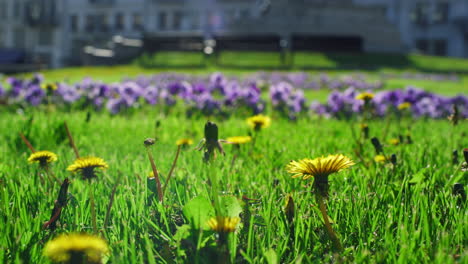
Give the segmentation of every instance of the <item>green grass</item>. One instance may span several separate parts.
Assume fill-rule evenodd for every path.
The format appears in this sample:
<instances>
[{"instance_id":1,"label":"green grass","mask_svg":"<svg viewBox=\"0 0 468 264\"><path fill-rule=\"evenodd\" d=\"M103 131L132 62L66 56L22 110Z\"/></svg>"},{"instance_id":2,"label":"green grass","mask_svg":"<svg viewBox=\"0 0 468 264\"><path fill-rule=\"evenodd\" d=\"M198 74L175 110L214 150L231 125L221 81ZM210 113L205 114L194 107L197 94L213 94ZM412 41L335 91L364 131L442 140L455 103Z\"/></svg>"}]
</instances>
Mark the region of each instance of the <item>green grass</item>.
<instances>
[{"instance_id":1,"label":"green grass","mask_svg":"<svg viewBox=\"0 0 468 264\"><path fill-rule=\"evenodd\" d=\"M355 155L356 144L351 133L351 127L358 131L358 122L303 118L294 123L274 116L271 127L259 132L255 145L243 145L238 153L232 146L225 145L226 155L220 156L209 165L202 162L202 153L190 148L183 150L165 196L164 205L160 205L154 200L148 204L149 189L146 178L151 169L143 144L145 138L155 136L158 140L151 151L164 180L171 166L176 149L175 140L188 136L196 142L202 138L205 119L186 119L176 114L165 117L155 110L111 117L105 114L93 114L90 122L86 124L86 113L43 112L27 109L25 115L3 112L0 127L8 128L1 132L0 191L0 263L47 263L41 253L45 243L61 232L92 232L89 197L94 192L97 214L97 227L111 248L109 263L212 263L216 250L215 235L208 231L200 232L192 229L188 234L182 231L190 221L181 211L194 197L234 197L240 200L243 195L252 199L249 206L243 205L242 222L250 221L251 226L240 226L238 232L230 237L231 260L235 263L314 263L329 262L368 263L464 263L468 261L467 242L468 232L466 207L457 205L457 197L452 195L452 184L459 182L466 186L467 174L460 171L459 165L452 165L452 150L463 150L468 143L465 133L468 128L466 122L455 128L446 121L417 120L391 120L391 126L386 130L387 120L369 121L370 134L380 138L388 155L395 153L399 162L396 167L372 162L375 153L369 140L363 140L362 160ZM349 169L330 176L329 214L345 249L343 253L333 255L332 247L322 226L322 219L311 191L311 182L293 178L284 170L288 161L342 152L358 163ZM40 228L49 217L60 186L48 182L47 177L35 164L28 164L26 160L30 153L17 136L19 132L24 132L36 149L54 151L60 158L51 168L61 180L68 176L72 181L69 190L71 199L62 215L59 228L52 232ZM95 155L106 160L110 167L94 181L86 182L65 170L75 157L60 126L66 119L82 156ZM233 118L218 122L220 138L248 134L249 130L243 119ZM295 200L294 233L285 222L284 205L288 194ZM386 141L407 132L409 127L414 143L391 146ZM102 226L112 188L119 181L108 226ZM156 119L161 121L161 127L155 128ZM212 188L216 184L218 189L213 196Z\"/></svg>"},{"instance_id":2,"label":"green grass","mask_svg":"<svg viewBox=\"0 0 468 264\"><path fill-rule=\"evenodd\" d=\"M452 193L452 185L457 182L467 186L467 173L452 163L452 150L461 151L468 146L466 135L468 124L464 122L454 128L445 120L402 120L390 119L369 121L370 134L383 141L386 155L397 154L397 166L374 163L375 152L369 139L355 140L353 134L359 134L359 121L337 121L301 116L296 123L274 115L272 126L259 133L255 144L249 143L236 150L232 145L224 145L225 154L209 164L202 163L202 152L195 151L193 146L182 151L162 205L157 202L151 189L155 183L146 179L151 169L143 143L146 137L158 138L151 151L164 183L176 152L175 141L180 138L191 138L197 143L203 136L204 117L185 119L182 109L175 109L165 116L159 108L148 108L115 116L102 113L92 113L90 122L86 122L87 112L55 112L52 107L25 109L16 113L2 109L0 140L0 223L0 263L49 263L41 254L45 244L59 234L69 232L93 232L90 199L90 191L95 195L96 221L100 236L108 241L111 251L107 263L214 263L219 249L216 245L216 235L206 229L200 234L197 222L204 222L214 212L211 204L217 198L227 206L220 209L230 214L238 214L241 205L241 225L228 241L232 263L321 263L325 262L366 263L468 263L468 215L465 208ZM369 55L297 54L293 68L277 68L278 54L241 53L226 53L221 58L222 66L215 66L211 61L204 67L192 66L200 61L199 54L167 54L148 59L159 63L146 68L135 64L107 67L82 67L43 71L47 81L78 81L87 76L107 82L119 81L123 78L169 71L194 74L207 74L217 70L230 75L244 75L259 70L305 71L314 74L325 72L336 77L356 73L366 74L370 80L380 80L381 73L426 72L446 73L459 72L460 82L394 79L385 80L385 89L397 89L411 85L449 96L467 92L468 78L468 60L422 56ZM330 197L328 211L345 251L333 254L333 246L323 228L323 221L311 189L312 182L291 178L284 168L290 161L342 152L358 163L349 169L330 176ZM59 179L70 177L69 200L56 231L42 230L42 224L49 220L59 189L36 164L26 163L30 152L18 136L22 131L36 149L54 151L60 158L51 168ZM95 155L107 161L110 168L89 183L65 170L75 158L63 127L63 121L67 121L82 156ZM252 133L239 112L228 120L217 120L220 138ZM289 195L295 204L294 230L288 226L284 209ZM326 101L329 90L308 90L304 93L309 100ZM388 140L410 132L414 144L389 145ZM108 225L103 225L113 186L117 187ZM242 196L253 199L242 203ZM356 152L362 142L362 151Z\"/></svg>"},{"instance_id":3,"label":"green grass","mask_svg":"<svg viewBox=\"0 0 468 264\"><path fill-rule=\"evenodd\" d=\"M114 66L95 66L68 68L44 71L45 78L50 81L63 81L74 82L79 81L85 77L90 77L107 82L116 82L128 77L134 77L140 75L149 75L164 72L175 72L193 74L208 74L216 71L220 71L228 75L247 75L259 70L304 71L314 75L324 72L332 76L339 76L356 73L365 74L370 80L381 80L381 74L400 74L408 72L416 73L421 72L429 72L442 74L458 72L459 82L450 81L409 80L396 77L385 80L385 89L401 89L409 85L413 85L429 91L451 96L461 93L468 94L468 59L436 57L417 55L398 55L370 54L356 55L312 53L299 53L294 56L294 66L290 68L278 67L279 59L278 54L270 53L246 52L227 52L220 55L220 65L215 65L213 57L204 65L200 64L202 56L198 54L188 53L167 52L150 56L145 55L133 64ZM312 95L311 99L323 101L327 98L327 91L307 92Z\"/></svg>"}]
</instances>

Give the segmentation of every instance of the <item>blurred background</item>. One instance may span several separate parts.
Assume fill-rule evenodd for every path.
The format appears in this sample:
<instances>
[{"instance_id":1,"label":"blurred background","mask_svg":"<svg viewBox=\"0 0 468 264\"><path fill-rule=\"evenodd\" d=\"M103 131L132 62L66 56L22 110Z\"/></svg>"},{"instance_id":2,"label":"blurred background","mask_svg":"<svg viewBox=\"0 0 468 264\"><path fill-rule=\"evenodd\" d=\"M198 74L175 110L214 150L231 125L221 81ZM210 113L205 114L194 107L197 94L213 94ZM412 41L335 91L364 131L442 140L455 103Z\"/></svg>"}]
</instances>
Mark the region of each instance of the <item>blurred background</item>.
<instances>
[{"instance_id":1,"label":"blurred background","mask_svg":"<svg viewBox=\"0 0 468 264\"><path fill-rule=\"evenodd\" d=\"M0 72L14 72L82 65L107 65L127 63L144 54L166 50L175 51L198 51L208 56L222 50L255 50L276 51L280 53L302 50L322 52L369 53L396 53L403 54L413 52L431 55L467 58L468 54L468 0L462 0L0 0Z\"/></svg>"}]
</instances>

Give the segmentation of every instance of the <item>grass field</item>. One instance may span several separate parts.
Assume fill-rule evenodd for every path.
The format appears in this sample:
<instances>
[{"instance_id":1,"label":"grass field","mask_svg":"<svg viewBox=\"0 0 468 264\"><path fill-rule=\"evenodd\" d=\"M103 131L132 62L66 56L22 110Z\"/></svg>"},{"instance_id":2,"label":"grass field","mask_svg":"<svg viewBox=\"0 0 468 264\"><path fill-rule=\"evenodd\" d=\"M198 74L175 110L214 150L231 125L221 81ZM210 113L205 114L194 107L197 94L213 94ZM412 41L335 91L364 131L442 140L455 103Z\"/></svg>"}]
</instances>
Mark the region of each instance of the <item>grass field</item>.
<instances>
[{"instance_id":1,"label":"grass field","mask_svg":"<svg viewBox=\"0 0 468 264\"><path fill-rule=\"evenodd\" d=\"M468 214L466 208L466 194L453 192L454 185L467 187L468 171L462 171L463 150L468 147L468 123L462 120L456 127L447 120L398 118L394 116L364 120L362 116L344 120L327 119L305 114L295 121L288 120L267 107L267 115L272 117L271 126L255 133L246 122L247 116L237 113L228 119L198 117L188 119L181 108L165 114L156 107L145 107L138 111L112 115L105 112L71 111L56 110L52 105L14 109L0 105L0 142L0 234L0 263L50 263L43 254L47 243L62 233L84 232L98 236L107 241L110 250L101 263L442 263L468 263ZM468 61L415 55L392 58L383 56L363 57L361 62L353 64L355 57L308 54L295 60L299 65L282 71L324 72L339 76L360 72L375 80L381 80L382 73L427 72L443 73L458 72L459 81L410 80L399 77L384 79L386 90L412 85L446 95L466 94ZM76 81L88 76L108 82L118 81L125 77L171 71L199 74L221 71L227 74L242 75L263 69L259 59L262 55L253 54L241 59L239 63L252 63L254 67L244 66L166 67L146 68L137 64L108 67L71 68L42 72L48 81ZM332 227L342 248L330 236L313 179L293 178L286 168L291 161L325 156L331 154L344 154L357 164L330 176L329 198L325 203ZM226 153L207 163L203 161L203 151L197 151L195 146L204 138L204 126L209 119L218 125L220 139L236 136L253 136L253 140L239 146L221 143ZM110 167L98 173L95 179L83 180L79 173L72 173L66 169L77 159L64 127L66 120L80 155L101 157ZM36 150L50 150L59 157L47 170L27 161L31 152L19 135L21 131ZM218 215L241 218L234 232L214 232L207 224L210 218ZM168 182L162 202L158 201L158 193L144 142L145 138L156 138L156 143L150 148L163 185ZM61 181L70 178L67 197L55 229L43 225L53 217L52 210L57 203ZM195 144L182 148L171 179L167 182L178 148L175 141L183 138L192 139ZM380 140L386 161L376 162L376 151L371 141L372 136ZM326 100L329 90L306 92L308 99ZM161 62L187 63L179 55L163 55ZM266 54L266 65L274 65L275 55ZM369 134L366 138L361 127L364 122L368 124ZM237 62L234 54L226 54L225 60ZM458 152L458 159L454 161L453 150ZM396 160L389 161L393 153Z\"/></svg>"},{"instance_id":2,"label":"grass field","mask_svg":"<svg viewBox=\"0 0 468 264\"><path fill-rule=\"evenodd\" d=\"M404 120L383 131L385 121L377 121L369 123L371 136L377 136L385 143L385 153L397 155L397 166L373 162L375 152L369 140L363 140L362 161L356 157L355 150L358 146L351 134L352 127L358 135L358 126L348 122L316 119L291 123L282 119L274 119L272 125L259 133L255 146L251 144L242 145L240 151L225 144L226 156L219 156L212 164L203 164L201 154L192 146L182 152L162 205L154 201L150 206L147 201L150 192L145 179L151 170L142 141L148 137L158 137L157 142L153 148L154 159L164 178L169 170L176 150L175 141L180 138L190 137L196 142L202 138L205 120L188 120L176 117L160 118L156 113L127 117L92 116L89 123L85 122L86 114L32 113L22 117L12 114L3 115L1 127L9 127L9 132L1 134L3 158L0 167L2 191L1 220L3 250L0 255L4 262L40 263L44 261L41 252L45 242L58 233L73 231L93 232L91 221L89 194L94 193L97 213L96 220L100 234L108 240L111 250L109 261L113 263L167 263L188 262L211 263L213 253L209 249L216 251L214 234L206 230L201 234L193 229L185 242L180 242L181 232L189 222L182 214L183 207L196 197L214 198L209 180L217 182L219 196L228 196L240 199L243 195L255 200L248 206L250 226L242 226L230 242L231 256L234 263L301 263L339 261L352 262L465 263L468 258L466 248L468 233L466 208L456 203L458 198L452 195L452 185L457 182L466 183L466 176L457 165L452 164L452 151L467 146L466 125L453 127L444 121L420 121L413 123ZM346 171L331 176L331 193L328 205L330 216L345 248L342 254L332 255L332 247L321 227L322 221L311 192L311 182L293 178L284 169L289 160L340 153L353 157L357 164ZM36 165L27 163L28 150L17 136L22 130L37 150L52 150L60 156L52 168L59 179L69 177L72 181L69 190L72 197L60 221L61 225L55 232L43 231L40 226L49 218L51 209L58 194L59 184L48 182L47 177ZM109 169L89 183L64 170L74 161L74 155L63 133L57 133L64 120L68 122L81 154L102 157L109 165ZM221 138L246 134L250 132L243 119L233 119L218 123ZM288 194L295 200L294 233L290 233L285 217L284 207ZM414 144L388 145L388 140L406 131L409 125ZM103 224L112 189L117 184L117 188L107 227ZM194 243L194 253L187 248L187 243ZM155 128L155 119L162 120L160 128ZM34 117L30 124L29 115ZM247 204L241 209L246 212Z\"/></svg>"}]
</instances>

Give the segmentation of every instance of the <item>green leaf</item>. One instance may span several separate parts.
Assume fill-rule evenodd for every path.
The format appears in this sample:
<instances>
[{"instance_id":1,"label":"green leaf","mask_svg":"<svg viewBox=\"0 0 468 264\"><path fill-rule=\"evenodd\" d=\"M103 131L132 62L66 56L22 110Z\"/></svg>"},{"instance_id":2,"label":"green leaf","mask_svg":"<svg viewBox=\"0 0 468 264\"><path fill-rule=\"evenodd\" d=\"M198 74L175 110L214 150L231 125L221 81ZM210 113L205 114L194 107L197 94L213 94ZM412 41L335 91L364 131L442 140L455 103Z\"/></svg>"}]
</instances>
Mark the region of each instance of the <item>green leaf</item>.
<instances>
[{"instance_id":1,"label":"green leaf","mask_svg":"<svg viewBox=\"0 0 468 264\"><path fill-rule=\"evenodd\" d=\"M190 229L191 229L190 225L183 225L179 227L178 227L176 232L173 237L174 240L178 242L179 242L184 239L187 239L190 235Z\"/></svg>"},{"instance_id":2,"label":"green leaf","mask_svg":"<svg viewBox=\"0 0 468 264\"><path fill-rule=\"evenodd\" d=\"M232 196L222 196L220 197L219 198L220 208L220 212L221 216L232 217L239 217L239 215L242 211L242 207L240 202L236 197Z\"/></svg>"},{"instance_id":3,"label":"green leaf","mask_svg":"<svg viewBox=\"0 0 468 264\"><path fill-rule=\"evenodd\" d=\"M190 222L191 226L197 229L204 228L208 220L215 215L214 209L209 199L205 197L199 196L193 199L186 204L183 209L183 213L186 218Z\"/></svg>"},{"instance_id":4,"label":"green leaf","mask_svg":"<svg viewBox=\"0 0 468 264\"><path fill-rule=\"evenodd\" d=\"M271 248L270 249L264 252L264 255L266 260L268 264L277 264L278 262L278 257L275 251Z\"/></svg>"},{"instance_id":5,"label":"green leaf","mask_svg":"<svg viewBox=\"0 0 468 264\"><path fill-rule=\"evenodd\" d=\"M409 181L409 183L418 184L418 183L422 183L425 179L425 174L428 169L429 168L423 168L415 174L413 176Z\"/></svg>"}]
</instances>

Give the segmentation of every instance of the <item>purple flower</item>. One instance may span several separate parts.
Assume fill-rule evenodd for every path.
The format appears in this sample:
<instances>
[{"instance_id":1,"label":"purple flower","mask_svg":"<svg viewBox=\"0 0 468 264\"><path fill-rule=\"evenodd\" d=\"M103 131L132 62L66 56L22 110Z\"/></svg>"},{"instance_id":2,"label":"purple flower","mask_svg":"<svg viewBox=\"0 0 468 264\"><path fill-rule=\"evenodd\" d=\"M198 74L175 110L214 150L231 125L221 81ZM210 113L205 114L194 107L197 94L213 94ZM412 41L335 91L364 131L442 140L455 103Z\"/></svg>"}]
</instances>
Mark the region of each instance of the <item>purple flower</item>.
<instances>
[{"instance_id":1,"label":"purple flower","mask_svg":"<svg viewBox=\"0 0 468 264\"><path fill-rule=\"evenodd\" d=\"M158 99L158 90L156 86L148 86L143 93L143 96L147 103L154 105L157 103Z\"/></svg>"},{"instance_id":2,"label":"purple flower","mask_svg":"<svg viewBox=\"0 0 468 264\"><path fill-rule=\"evenodd\" d=\"M125 100L121 98L112 98L107 101L106 107L112 114L116 114L128 107Z\"/></svg>"},{"instance_id":3,"label":"purple flower","mask_svg":"<svg viewBox=\"0 0 468 264\"><path fill-rule=\"evenodd\" d=\"M45 91L38 86L37 85L33 85L29 87L29 88L26 92L24 97L27 102L34 106L39 105L42 101L46 94L45 95Z\"/></svg>"},{"instance_id":4,"label":"purple flower","mask_svg":"<svg viewBox=\"0 0 468 264\"><path fill-rule=\"evenodd\" d=\"M80 99L82 97L81 96L75 88L75 87L64 84L59 84L57 89L56 92L62 99L64 102L68 103L72 103Z\"/></svg>"}]
</instances>

